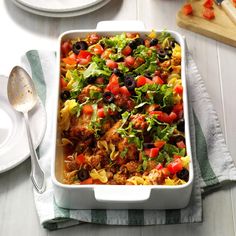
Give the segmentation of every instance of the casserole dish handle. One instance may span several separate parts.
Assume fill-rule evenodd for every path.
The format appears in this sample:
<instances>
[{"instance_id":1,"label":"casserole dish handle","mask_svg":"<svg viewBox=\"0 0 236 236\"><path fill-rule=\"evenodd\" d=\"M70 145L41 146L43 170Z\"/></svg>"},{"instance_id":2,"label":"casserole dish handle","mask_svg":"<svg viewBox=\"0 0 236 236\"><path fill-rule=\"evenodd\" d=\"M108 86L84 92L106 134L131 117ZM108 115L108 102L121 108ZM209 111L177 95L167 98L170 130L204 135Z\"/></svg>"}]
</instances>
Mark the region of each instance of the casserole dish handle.
<instances>
[{"instance_id":1,"label":"casserole dish handle","mask_svg":"<svg viewBox=\"0 0 236 236\"><path fill-rule=\"evenodd\" d=\"M117 20L119 21L101 21L97 23L97 27L96 28L97 30L110 31L118 30L119 31L140 31L145 30L145 26L143 22L141 21L129 20L131 21L121 21Z\"/></svg>"},{"instance_id":2,"label":"casserole dish handle","mask_svg":"<svg viewBox=\"0 0 236 236\"><path fill-rule=\"evenodd\" d=\"M126 203L133 202L140 202L147 201L150 197L151 192L151 188L144 188L137 186L108 186L110 187L104 186L98 186L94 188L94 192L95 198L97 201L104 202L121 202L123 203L128 202Z\"/></svg>"}]
</instances>

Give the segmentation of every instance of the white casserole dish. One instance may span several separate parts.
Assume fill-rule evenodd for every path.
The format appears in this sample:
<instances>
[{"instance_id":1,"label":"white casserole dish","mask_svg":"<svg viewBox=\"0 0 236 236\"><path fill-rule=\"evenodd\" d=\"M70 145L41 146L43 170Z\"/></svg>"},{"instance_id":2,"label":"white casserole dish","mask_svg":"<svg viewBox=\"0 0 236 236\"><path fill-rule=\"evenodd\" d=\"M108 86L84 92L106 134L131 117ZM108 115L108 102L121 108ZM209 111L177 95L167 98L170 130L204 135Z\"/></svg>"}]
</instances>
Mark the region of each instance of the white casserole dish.
<instances>
[{"instance_id":1,"label":"white casserole dish","mask_svg":"<svg viewBox=\"0 0 236 236\"><path fill-rule=\"evenodd\" d=\"M189 166L189 180L186 184L174 186L158 185L133 186L131 185L71 185L63 184L62 180L63 174L63 157L61 148L56 146L56 140L59 137L54 137L55 153L52 159L52 163L51 174L54 190L55 201L60 207L74 209L178 209L186 207L189 202L191 194L193 182L193 167L191 155L189 124L188 110L187 91L185 71L186 60L185 51L186 50L184 38L178 33L173 31L169 31L180 45L182 49L182 82L184 90L183 98L184 108L185 130L185 134L187 154L191 159ZM139 21L136 25L132 23L131 30L127 30L127 26L122 30L110 31L104 30L104 26L108 23L100 22L98 25L103 27L103 29L99 27L95 30L80 30L68 31L62 34L59 38L57 58L58 82L60 77L60 48L61 42L67 39L71 39L77 37L83 37L92 32L97 32L101 35L113 35L124 32L138 32L142 35L149 33L152 30L140 30L142 25ZM115 25L121 26L121 22L108 22L113 29ZM59 95L59 81L57 92ZM57 131L55 130L54 136L56 136ZM55 122L57 122L57 117L55 117Z\"/></svg>"}]
</instances>

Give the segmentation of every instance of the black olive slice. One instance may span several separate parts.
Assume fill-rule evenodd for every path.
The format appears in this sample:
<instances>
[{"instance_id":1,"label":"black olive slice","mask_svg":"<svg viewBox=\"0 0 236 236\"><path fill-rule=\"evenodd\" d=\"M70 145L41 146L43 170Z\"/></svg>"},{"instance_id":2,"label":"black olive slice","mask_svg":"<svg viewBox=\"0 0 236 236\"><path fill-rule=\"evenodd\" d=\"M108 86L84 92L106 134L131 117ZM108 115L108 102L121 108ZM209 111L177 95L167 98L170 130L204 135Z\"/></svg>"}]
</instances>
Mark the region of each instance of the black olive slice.
<instances>
[{"instance_id":1,"label":"black olive slice","mask_svg":"<svg viewBox=\"0 0 236 236\"><path fill-rule=\"evenodd\" d=\"M88 46L88 44L84 41L81 41L74 43L72 47L72 51L76 54L79 54L79 51L82 50L87 50Z\"/></svg>"},{"instance_id":2,"label":"black olive slice","mask_svg":"<svg viewBox=\"0 0 236 236\"><path fill-rule=\"evenodd\" d=\"M158 43L158 39L156 38L152 39L150 42L150 46L156 46Z\"/></svg>"},{"instance_id":3,"label":"black olive slice","mask_svg":"<svg viewBox=\"0 0 236 236\"><path fill-rule=\"evenodd\" d=\"M177 130L178 130L182 132L184 132L185 128L185 124L184 119L182 119L178 121L177 126Z\"/></svg>"},{"instance_id":4,"label":"black olive slice","mask_svg":"<svg viewBox=\"0 0 236 236\"><path fill-rule=\"evenodd\" d=\"M77 175L79 180L83 181L87 179L89 177L89 173L88 170L82 168L82 169L79 170Z\"/></svg>"},{"instance_id":5,"label":"black olive slice","mask_svg":"<svg viewBox=\"0 0 236 236\"><path fill-rule=\"evenodd\" d=\"M115 68L114 67L113 73L118 76L121 77L123 74L119 69Z\"/></svg>"},{"instance_id":6,"label":"black olive slice","mask_svg":"<svg viewBox=\"0 0 236 236\"><path fill-rule=\"evenodd\" d=\"M61 92L60 97L62 100L66 100L70 98L70 92L66 90L65 90Z\"/></svg>"},{"instance_id":7,"label":"black olive slice","mask_svg":"<svg viewBox=\"0 0 236 236\"><path fill-rule=\"evenodd\" d=\"M103 101L106 103L111 103L114 99L114 94L108 91L104 93L103 96Z\"/></svg>"},{"instance_id":8,"label":"black olive slice","mask_svg":"<svg viewBox=\"0 0 236 236\"><path fill-rule=\"evenodd\" d=\"M183 180L187 182L189 178L189 171L185 168L184 168L180 171L176 173L178 174L176 174L178 178Z\"/></svg>"},{"instance_id":9,"label":"black olive slice","mask_svg":"<svg viewBox=\"0 0 236 236\"><path fill-rule=\"evenodd\" d=\"M136 88L136 83L134 79L135 78L130 77L126 77L124 83L127 88L127 89L131 91L134 90L135 86Z\"/></svg>"},{"instance_id":10,"label":"black olive slice","mask_svg":"<svg viewBox=\"0 0 236 236\"><path fill-rule=\"evenodd\" d=\"M91 76L87 78L87 82L90 84L94 84L97 78L95 76Z\"/></svg>"},{"instance_id":11,"label":"black olive slice","mask_svg":"<svg viewBox=\"0 0 236 236\"><path fill-rule=\"evenodd\" d=\"M151 149L149 148L154 148L155 147L153 143L143 143L143 147L146 148Z\"/></svg>"}]
</instances>

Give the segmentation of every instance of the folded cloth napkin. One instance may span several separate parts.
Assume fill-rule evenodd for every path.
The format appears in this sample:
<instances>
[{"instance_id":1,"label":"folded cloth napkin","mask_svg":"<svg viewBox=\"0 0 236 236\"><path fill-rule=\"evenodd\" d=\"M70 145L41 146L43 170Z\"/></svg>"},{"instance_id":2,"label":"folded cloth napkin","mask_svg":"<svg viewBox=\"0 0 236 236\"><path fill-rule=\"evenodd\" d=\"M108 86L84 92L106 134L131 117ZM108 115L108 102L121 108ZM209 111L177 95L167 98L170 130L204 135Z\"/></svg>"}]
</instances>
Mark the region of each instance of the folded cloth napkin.
<instances>
[{"instance_id":1,"label":"folded cloth napkin","mask_svg":"<svg viewBox=\"0 0 236 236\"><path fill-rule=\"evenodd\" d=\"M23 66L31 73L40 97L44 104L47 112L47 127L44 139L39 147L40 162L46 174L47 182L47 190L42 194L34 193L36 208L39 216L40 222L46 229L53 230L63 228L82 223L95 223L115 225L145 225L202 222L202 195L211 190L236 180L236 169L225 143L224 139L217 116L206 90L202 79L194 62L190 55L188 55L187 62L187 81L189 101L189 109L192 149L192 153L194 165L195 177L190 203L186 208L178 210L74 210L64 209L57 206L54 201L52 185L50 177L50 166L53 148L51 137L55 125L52 119L53 114L57 110L51 108L57 106L56 102L57 100L53 91L57 90L56 83L56 67L55 52L39 51L33 50L26 53L22 60Z\"/></svg>"}]
</instances>

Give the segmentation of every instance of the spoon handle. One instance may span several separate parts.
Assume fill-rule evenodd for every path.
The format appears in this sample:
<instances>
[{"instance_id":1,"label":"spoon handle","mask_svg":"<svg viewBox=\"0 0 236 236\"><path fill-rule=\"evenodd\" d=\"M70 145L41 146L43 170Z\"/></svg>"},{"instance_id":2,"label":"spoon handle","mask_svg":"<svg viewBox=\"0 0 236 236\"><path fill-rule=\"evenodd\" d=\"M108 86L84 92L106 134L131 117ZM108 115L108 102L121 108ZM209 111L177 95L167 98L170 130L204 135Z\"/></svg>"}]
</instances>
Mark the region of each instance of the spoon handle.
<instances>
[{"instance_id":1,"label":"spoon handle","mask_svg":"<svg viewBox=\"0 0 236 236\"><path fill-rule=\"evenodd\" d=\"M30 150L31 162L31 179L36 189L39 193L43 193L44 192L46 188L45 177L44 173L40 166L38 161L38 157L36 152L33 146L32 138L30 129L29 122L28 113L26 112L22 113L24 114L25 121L27 133L29 146Z\"/></svg>"}]
</instances>

